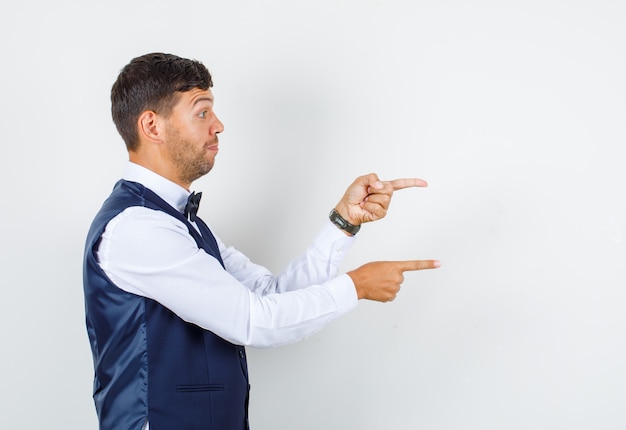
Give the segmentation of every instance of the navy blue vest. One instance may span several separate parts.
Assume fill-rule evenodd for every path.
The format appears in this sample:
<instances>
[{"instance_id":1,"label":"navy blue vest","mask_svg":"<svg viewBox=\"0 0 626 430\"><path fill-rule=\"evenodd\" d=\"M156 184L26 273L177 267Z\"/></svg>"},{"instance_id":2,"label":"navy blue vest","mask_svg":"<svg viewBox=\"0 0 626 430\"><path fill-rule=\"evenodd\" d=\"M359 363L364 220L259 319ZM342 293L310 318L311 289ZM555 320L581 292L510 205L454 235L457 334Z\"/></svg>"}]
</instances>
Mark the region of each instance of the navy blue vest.
<instances>
[{"instance_id":1,"label":"navy blue vest","mask_svg":"<svg viewBox=\"0 0 626 430\"><path fill-rule=\"evenodd\" d=\"M140 430L148 418L151 430L243 430L248 428L248 401L249 389L245 351L243 347L232 344L212 333L185 321L155 301L123 291L108 278L97 263L96 254L102 233L109 221L128 207L140 206L163 211L185 223L199 247L217 258L223 265L215 239L204 222L197 222L202 235L177 211L150 190L139 184L120 180L92 223L86 242L83 273L87 330L93 355L95 372L93 394L101 430Z\"/></svg>"}]
</instances>

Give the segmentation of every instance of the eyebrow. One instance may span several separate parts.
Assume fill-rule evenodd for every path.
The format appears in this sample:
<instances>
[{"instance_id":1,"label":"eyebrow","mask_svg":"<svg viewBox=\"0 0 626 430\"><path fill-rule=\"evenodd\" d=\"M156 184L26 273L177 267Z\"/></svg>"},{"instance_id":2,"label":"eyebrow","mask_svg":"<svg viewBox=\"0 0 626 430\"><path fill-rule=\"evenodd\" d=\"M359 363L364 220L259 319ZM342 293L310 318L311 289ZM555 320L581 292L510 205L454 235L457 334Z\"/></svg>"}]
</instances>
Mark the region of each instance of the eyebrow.
<instances>
[{"instance_id":1,"label":"eyebrow","mask_svg":"<svg viewBox=\"0 0 626 430\"><path fill-rule=\"evenodd\" d=\"M193 101L192 106L194 106L203 101L206 101L212 104L213 104L214 100L212 97L200 97Z\"/></svg>"}]
</instances>

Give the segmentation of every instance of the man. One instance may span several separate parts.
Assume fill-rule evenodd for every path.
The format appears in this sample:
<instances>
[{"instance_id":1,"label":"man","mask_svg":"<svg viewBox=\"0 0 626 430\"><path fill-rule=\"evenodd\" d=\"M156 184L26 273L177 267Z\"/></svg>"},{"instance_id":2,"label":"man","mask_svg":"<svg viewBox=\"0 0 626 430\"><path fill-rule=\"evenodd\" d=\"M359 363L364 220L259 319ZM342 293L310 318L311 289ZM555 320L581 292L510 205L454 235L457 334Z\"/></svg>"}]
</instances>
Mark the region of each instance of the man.
<instances>
[{"instance_id":1,"label":"man","mask_svg":"<svg viewBox=\"0 0 626 430\"><path fill-rule=\"evenodd\" d=\"M244 346L267 347L298 341L315 333L332 320L356 307L359 298L386 302L395 299L405 271L439 267L438 261L373 262L338 276L337 269L361 225L384 217L394 190L427 185L420 179L380 180L374 173L357 178L332 211L328 222L305 252L276 277L231 247L226 247L196 215L200 195L189 192L192 182L211 171L219 148L218 135L225 129L213 110L212 77L201 63L168 54L156 53L133 59L121 72L111 91L113 120L130 153L126 171L93 221L85 244L84 283L87 329L95 361L94 398L101 429L193 430L197 429L242 430L248 428L247 414L249 387Z\"/></svg>"}]
</instances>

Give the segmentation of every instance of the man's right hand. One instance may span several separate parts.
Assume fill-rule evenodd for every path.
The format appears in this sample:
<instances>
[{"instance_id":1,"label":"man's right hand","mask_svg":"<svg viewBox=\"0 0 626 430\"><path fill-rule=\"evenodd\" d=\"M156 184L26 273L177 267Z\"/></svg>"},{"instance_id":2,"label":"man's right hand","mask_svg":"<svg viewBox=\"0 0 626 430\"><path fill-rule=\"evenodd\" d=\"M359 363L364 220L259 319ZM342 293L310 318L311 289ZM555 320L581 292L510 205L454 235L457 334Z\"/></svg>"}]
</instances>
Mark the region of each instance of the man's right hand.
<instances>
[{"instance_id":1,"label":"man's right hand","mask_svg":"<svg viewBox=\"0 0 626 430\"><path fill-rule=\"evenodd\" d=\"M436 260L410 260L408 261L381 261L368 263L354 270L347 273L352 279L356 289L358 298L372 300L382 302L386 302L394 300L404 279L404 272L428 269L432 269L440 267L440 262Z\"/></svg>"}]
</instances>

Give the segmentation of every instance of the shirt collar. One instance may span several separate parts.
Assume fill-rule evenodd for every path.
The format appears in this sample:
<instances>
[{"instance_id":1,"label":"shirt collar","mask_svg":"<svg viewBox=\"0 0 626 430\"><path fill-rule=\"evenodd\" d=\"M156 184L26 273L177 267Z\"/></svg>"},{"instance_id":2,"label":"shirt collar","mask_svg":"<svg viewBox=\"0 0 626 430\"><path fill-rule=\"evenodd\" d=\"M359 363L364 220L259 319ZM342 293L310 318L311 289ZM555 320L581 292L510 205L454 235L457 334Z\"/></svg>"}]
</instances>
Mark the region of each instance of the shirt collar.
<instances>
[{"instance_id":1,"label":"shirt collar","mask_svg":"<svg viewBox=\"0 0 626 430\"><path fill-rule=\"evenodd\" d=\"M170 205L182 213L187 202L190 192L184 188L152 171L142 166L129 161L126 167L123 175L123 179L129 181L139 183L150 189Z\"/></svg>"}]
</instances>

